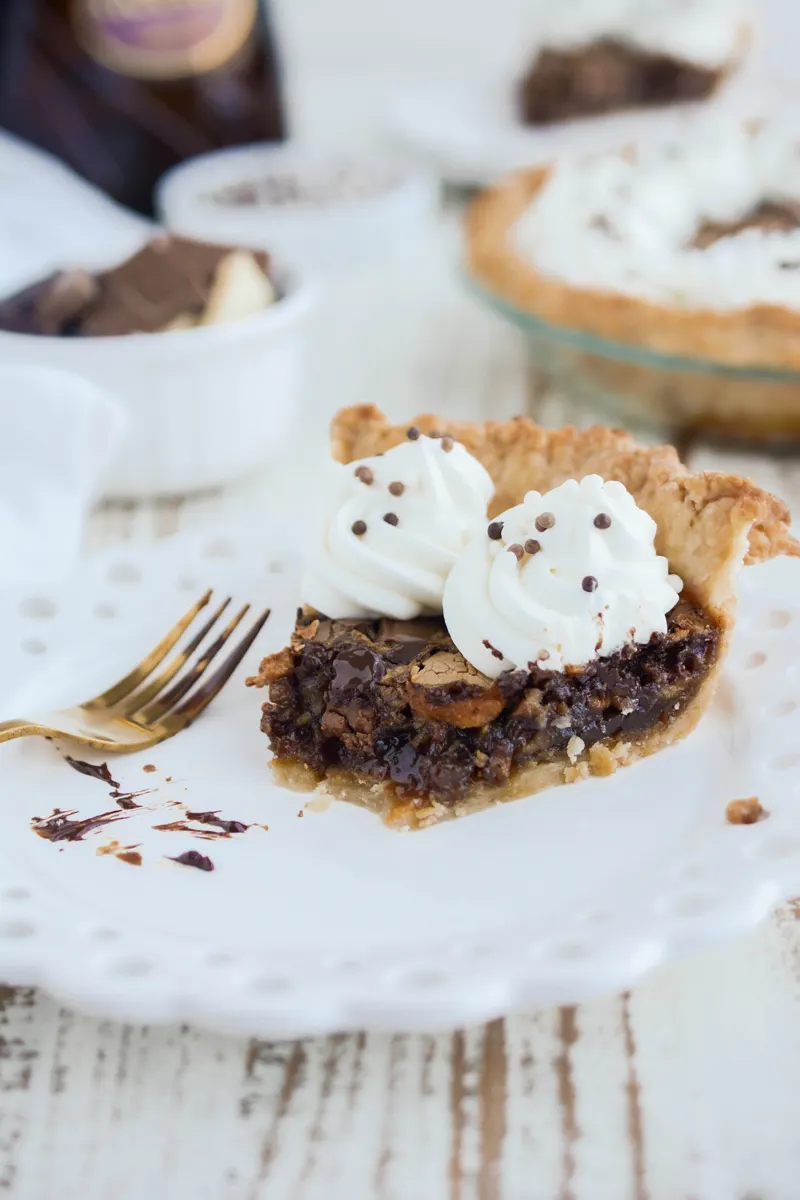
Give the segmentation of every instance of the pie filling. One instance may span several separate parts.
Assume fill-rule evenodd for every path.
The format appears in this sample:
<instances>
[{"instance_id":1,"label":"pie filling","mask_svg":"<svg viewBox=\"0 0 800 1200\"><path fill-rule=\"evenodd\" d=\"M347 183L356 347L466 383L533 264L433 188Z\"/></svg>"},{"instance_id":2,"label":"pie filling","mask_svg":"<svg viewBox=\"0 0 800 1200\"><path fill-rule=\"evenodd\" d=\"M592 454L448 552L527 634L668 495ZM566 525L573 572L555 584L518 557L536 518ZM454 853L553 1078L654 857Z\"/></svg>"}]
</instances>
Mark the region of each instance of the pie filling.
<instances>
[{"instance_id":1,"label":"pie filling","mask_svg":"<svg viewBox=\"0 0 800 1200\"><path fill-rule=\"evenodd\" d=\"M647 645L629 645L610 656L564 672L533 669L506 672L491 681L468 665L453 645L441 617L408 621L332 620L311 614L300 616L290 647L264 661L258 682L270 685L261 725L280 764L301 764L322 779L331 768L342 768L367 784L388 785L395 798L452 805L464 799L474 785L503 786L518 770L535 763L572 762L591 745L633 740L677 718L696 694L718 655L721 630L703 610L681 601L669 613L667 634L654 634Z\"/></svg>"},{"instance_id":2,"label":"pie filling","mask_svg":"<svg viewBox=\"0 0 800 1200\"><path fill-rule=\"evenodd\" d=\"M615 39L602 39L574 50L543 49L538 55L521 84L519 98L522 117L525 123L535 125L643 106L647 107L706 99L720 80L721 71L658 53L644 50Z\"/></svg>"}]
</instances>

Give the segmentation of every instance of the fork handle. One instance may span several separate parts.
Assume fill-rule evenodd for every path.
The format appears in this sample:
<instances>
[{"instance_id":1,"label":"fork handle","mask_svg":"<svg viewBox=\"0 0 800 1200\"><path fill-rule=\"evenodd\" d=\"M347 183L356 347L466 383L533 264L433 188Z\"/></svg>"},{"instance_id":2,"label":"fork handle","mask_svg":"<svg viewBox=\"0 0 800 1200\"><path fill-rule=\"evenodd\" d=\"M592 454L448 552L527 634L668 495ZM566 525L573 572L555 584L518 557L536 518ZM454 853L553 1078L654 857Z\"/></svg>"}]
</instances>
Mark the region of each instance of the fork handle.
<instances>
[{"instance_id":1,"label":"fork handle","mask_svg":"<svg viewBox=\"0 0 800 1200\"><path fill-rule=\"evenodd\" d=\"M23 719L14 719L0 722L0 743L25 736L48 736L51 732L48 727Z\"/></svg>"}]
</instances>

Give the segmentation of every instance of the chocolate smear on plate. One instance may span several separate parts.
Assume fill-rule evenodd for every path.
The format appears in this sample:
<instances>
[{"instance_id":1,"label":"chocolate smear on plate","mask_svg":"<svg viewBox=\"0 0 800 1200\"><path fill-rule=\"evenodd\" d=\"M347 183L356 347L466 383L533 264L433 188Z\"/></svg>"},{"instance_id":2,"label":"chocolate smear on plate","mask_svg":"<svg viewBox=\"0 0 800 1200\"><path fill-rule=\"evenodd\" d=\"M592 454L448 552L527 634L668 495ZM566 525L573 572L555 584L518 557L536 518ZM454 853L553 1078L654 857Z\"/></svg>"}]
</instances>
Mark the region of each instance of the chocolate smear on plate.
<instances>
[{"instance_id":1,"label":"chocolate smear on plate","mask_svg":"<svg viewBox=\"0 0 800 1200\"><path fill-rule=\"evenodd\" d=\"M152 828L157 831L180 832L185 833L197 838L205 840L213 840L230 836L221 830L212 828L197 829L192 827L184 820L177 820L175 821L154 825Z\"/></svg>"},{"instance_id":2,"label":"chocolate smear on plate","mask_svg":"<svg viewBox=\"0 0 800 1200\"><path fill-rule=\"evenodd\" d=\"M114 789L119 789L119 783L112 778L109 768L107 763L95 764L73 758L69 756L65 756L65 761L76 771L89 777L97 779L108 784Z\"/></svg>"},{"instance_id":3,"label":"chocolate smear on plate","mask_svg":"<svg viewBox=\"0 0 800 1200\"><path fill-rule=\"evenodd\" d=\"M120 808L126 810L137 809L142 807L134 801L139 797L150 794L158 789L153 788L141 789L137 791L121 792L116 788L109 795L115 800Z\"/></svg>"},{"instance_id":4,"label":"chocolate smear on plate","mask_svg":"<svg viewBox=\"0 0 800 1200\"><path fill-rule=\"evenodd\" d=\"M215 826L227 834L236 834L246 832L249 826L241 821L229 820L219 817L218 810L204 812L186 811L186 819L192 821Z\"/></svg>"},{"instance_id":5,"label":"chocolate smear on plate","mask_svg":"<svg viewBox=\"0 0 800 1200\"><path fill-rule=\"evenodd\" d=\"M30 826L38 836L51 841L81 841L86 834L123 818L123 814L116 809L89 817L76 819L77 810L62 811L55 808L52 814L46 818L32 817Z\"/></svg>"},{"instance_id":6,"label":"chocolate smear on plate","mask_svg":"<svg viewBox=\"0 0 800 1200\"><path fill-rule=\"evenodd\" d=\"M165 856L172 861L204 871L209 872L215 869L213 862L209 857L205 856L194 850L189 850L177 856Z\"/></svg>"}]
</instances>

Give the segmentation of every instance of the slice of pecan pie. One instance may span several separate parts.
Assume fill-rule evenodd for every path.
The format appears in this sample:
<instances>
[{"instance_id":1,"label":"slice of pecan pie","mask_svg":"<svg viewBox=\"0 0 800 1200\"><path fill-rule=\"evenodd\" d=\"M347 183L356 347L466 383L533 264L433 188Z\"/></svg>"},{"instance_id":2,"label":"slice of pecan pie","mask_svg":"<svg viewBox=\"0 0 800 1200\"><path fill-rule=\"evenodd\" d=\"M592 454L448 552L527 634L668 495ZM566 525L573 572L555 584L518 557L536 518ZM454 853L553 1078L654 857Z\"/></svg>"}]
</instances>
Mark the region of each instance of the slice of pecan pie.
<instances>
[{"instance_id":1,"label":"slice of pecan pie","mask_svg":"<svg viewBox=\"0 0 800 1200\"><path fill-rule=\"evenodd\" d=\"M606 775L691 733L711 699L735 617L736 579L740 567L782 554L800 556L783 503L740 477L716 473L690 474L670 447L642 448L624 433L606 428L546 430L521 417L506 423L469 424L419 416L410 430L390 424L377 409L366 406L339 412L333 427L333 449L346 491L304 581L304 601L288 648L265 659L253 684L270 687L261 722L283 778L368 806L396 825L417 827L594 774ZM439 547L419 571L412 494L421 480L440 497L437 512L427 503L426 545ZM455 519L484 490L475 459L491 477L495 494L480 526ZM409 453L403 461L406 479L394 478L409 439L424 442L425 472ZM442 575L444 617L438 613L433 575ZM436 522L452 536L446 562Z\"/></svg>"},{"instance_id":2,"label":"slice of pecan pie","mask_svg":"<svg viewBox=\"0 0 800 1200\"><path fill-rule=\"evenodd\" d=\"M728 0L688 0L677 10L673 0L599 0L568 0L564 4L542 5L538 21L538 50L519 86L519 109L524 122L534 126L639 108L652 108L708 99L738 64L751 37L742 6Z\"/></svg>"}]
</instances>

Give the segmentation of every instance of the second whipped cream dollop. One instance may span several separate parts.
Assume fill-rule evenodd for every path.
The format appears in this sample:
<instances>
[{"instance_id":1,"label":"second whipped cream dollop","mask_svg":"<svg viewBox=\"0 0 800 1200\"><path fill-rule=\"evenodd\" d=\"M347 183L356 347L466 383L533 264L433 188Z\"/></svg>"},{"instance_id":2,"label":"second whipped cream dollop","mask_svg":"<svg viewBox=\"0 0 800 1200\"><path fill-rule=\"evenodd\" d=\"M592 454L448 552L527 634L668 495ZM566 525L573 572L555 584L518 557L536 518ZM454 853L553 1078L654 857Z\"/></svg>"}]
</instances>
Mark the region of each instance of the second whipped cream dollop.
<instances>
[{"instance_id":1,"label":"second whipped cream dollop","mask_svg":"<svg viewBox=\"0 0 800 1200\"><path fill-rule=\"evenodd\" d=\"M627 644L648 642L652 634L667 632L666 615L677 602L682 580L669 573L667 560L655 553L656 523L636 503L623 484L592 475L579 480L569 480L544 495L530 491L522 503L501 515L470 542L448 578L442 606L450 638L470 664L493 679L504 671L536 664L543 669L560 670L613 654Z\"/></svg>"},{"instance_id":2,"label":"second whipped cream dollop","mask_svg":"<svg viewBox=\"0 0 800 1200\"><path fill-rule=\"evenodd\" d=\"M412 426L405 442L380 455L344 465L333 464L334 478L321 522L308 551L301 590L302 602L332 618L387 616L402 620L441 612L444 583L460 552L475 533L486 528L486 510L494 488L490 476L478 460L452 438L423 436Z\"/></svg>"}]
</instances>

